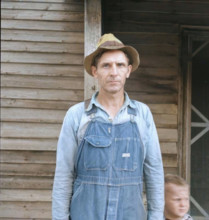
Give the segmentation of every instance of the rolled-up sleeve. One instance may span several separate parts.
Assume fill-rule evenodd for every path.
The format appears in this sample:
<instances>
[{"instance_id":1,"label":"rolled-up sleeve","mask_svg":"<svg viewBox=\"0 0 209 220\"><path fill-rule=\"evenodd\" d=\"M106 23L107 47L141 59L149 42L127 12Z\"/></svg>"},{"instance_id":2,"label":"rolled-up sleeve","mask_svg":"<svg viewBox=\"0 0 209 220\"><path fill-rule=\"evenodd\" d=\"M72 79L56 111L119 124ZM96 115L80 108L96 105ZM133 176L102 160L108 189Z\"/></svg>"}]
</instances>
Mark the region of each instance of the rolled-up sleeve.
<instances>
[{"instance_id":1,"label":"rolled-up sleeve","mask_svg":"<svg viewBox=\"0 0 209 220\"><path fill-rule=\"evenodd\" d=\"M64 119L63 123L59 137L57 148L56 162L56 166L54 180L52 196L52 220L68 220L69 218L70 201L72 196L72 191L74 176L74 166L75 154L77 146L77 142L75 130L75 123L73 115L71 111L68 111Z\"/></svg>"},{"instance_id":2,"label":"rolled-up sleeve","mask_svg":"<svg viewBox=\"0 0 209 220\"><path fill-rule=\"evenodd\" d=\"M159 142L157 131L154 122L152 115L149 109L148 109L146 117L146 136L145 147L146 151L144 161L144 173L146 192L147 198L148 220L163 220L164 202L164 175L162 159Z\"/></svg>"}]
</instances>

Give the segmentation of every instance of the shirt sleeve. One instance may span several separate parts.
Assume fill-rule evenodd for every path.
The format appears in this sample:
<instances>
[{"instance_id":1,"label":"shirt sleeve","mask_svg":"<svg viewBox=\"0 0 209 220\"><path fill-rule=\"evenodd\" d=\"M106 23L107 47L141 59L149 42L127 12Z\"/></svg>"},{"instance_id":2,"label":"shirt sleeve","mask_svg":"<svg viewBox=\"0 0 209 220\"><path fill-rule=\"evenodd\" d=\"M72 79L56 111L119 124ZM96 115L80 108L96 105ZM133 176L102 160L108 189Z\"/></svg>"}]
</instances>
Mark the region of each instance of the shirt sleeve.
<instances>
[{"instance_id":1,"label":"shirt sleeve","mask_svg":"<svg viewBox=\"0 0 209 220\"><path fill-rule=\"evenodd\" d=\"M76 124L74 118L75 118L72 111L68 111L64 119L63 123L59 137L57 148L56 162L56 166L54 180L52 196L52 220L68 220L70 214L69 212L70 202L72 195L72 190L74 178L74 166L75 154L77 147L77 141L75 129Z\"/></svg>"},{"instance_id":2,"label":"shirt sleeve","mask_svg":"<svg viewBox=\"0 0 209 220\"><path fill-rule=\"evenodd\" d=\"M164 204L164 173L162 159L157 131L155 126L153 118L149 108L146 117L146 125L147 123L146 129L147 131L145 132L147 137L146 138L145 146L146 152L144 160L144 175L146 191L147 200L148 220L162 220L163 218Z\"/></svg>"}]
</instances>

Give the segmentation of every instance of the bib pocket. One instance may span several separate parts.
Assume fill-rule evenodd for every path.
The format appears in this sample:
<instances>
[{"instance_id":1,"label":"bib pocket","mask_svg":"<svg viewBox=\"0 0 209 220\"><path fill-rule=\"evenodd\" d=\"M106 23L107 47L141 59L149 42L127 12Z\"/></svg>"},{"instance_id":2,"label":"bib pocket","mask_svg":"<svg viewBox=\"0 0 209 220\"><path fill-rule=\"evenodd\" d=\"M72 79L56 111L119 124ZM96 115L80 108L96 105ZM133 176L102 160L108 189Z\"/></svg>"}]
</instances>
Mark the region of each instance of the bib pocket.
<instances>
[{"instance_id":1,"label":"bib pocket","mask_svg":"<svg viewBox=\"0 0 209 220\"><path fill-rule=\"evenodd\" d=\"M137 158L139 158L138 154L138 150L137 150L139 146L139 139L137 138L127 137L129 138L116 138L114 139L115 143L114 154L114 167L116 170L123 171L134 171L137 169L137 165L139 161L137 161Z\"/></svg>"},{"instance_id":2,"label":"bib pocket","mask_svg":"<svg viewBox=\"0 0 209 220\"><path fill-rule=\"evenodd\" d=\"M84 152L84 166L86 170L106 170L109 164L110 156L110 146L112 142L111 137L101 136L90 135L85 137Z\"/></svg>"}]
</instances>

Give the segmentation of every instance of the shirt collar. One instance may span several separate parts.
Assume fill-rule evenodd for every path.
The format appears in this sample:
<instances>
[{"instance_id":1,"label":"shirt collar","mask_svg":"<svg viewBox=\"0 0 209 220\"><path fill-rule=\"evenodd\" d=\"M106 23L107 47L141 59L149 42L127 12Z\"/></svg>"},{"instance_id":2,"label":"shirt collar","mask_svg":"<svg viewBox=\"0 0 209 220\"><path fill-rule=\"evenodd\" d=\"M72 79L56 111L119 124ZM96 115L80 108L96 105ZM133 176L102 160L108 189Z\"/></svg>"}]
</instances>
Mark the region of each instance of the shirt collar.
<instances>
[{"instance_id":1,"label":"shirt collar","mask_svg":"<svg viewBox=\"0 0 209 220\"><path fill-rule=\"evenodd\" d=\"M94 104L96 107L101 107L101 106L98 102L96 98L99 92L95 92L92 97L89 104L88 105L87 109L86 107L86 112L88 112L92 110ZM132 101L129 97L127 93L125 91L124 93L125 97L125 101L122 107L122 109L123 109L129 106L134 109L136 108L136 107Z\"/></svg>"}]
</instances>

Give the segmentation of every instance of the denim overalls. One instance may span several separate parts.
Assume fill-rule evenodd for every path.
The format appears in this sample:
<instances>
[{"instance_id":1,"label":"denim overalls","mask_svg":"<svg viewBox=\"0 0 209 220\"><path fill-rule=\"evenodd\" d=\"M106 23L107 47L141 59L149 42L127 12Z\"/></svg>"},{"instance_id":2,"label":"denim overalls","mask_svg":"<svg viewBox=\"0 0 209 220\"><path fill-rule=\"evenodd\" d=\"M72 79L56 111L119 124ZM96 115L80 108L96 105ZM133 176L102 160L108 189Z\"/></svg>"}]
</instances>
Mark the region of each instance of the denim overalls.
<instances>
[{"instance_id":1,"label":"denim overalls","mask_svg":"<svg viewBox=\"0 0 209 220\"><path fill-rule=\"evenodd\" d=\"M139 131L137 125L134 121L136 114L135 109L128 107L128 113L130 116L130 120L120 124L114 124L105 122L96 117L95 118L96 108L95 105L89 113L91 119L87 128L83 139L78 149L75 166L76 177L74 183L72 200L71 201L70 212L71 220L146 220L146 213L144 209L142 197L143 179L143 159L144 151L143 146L141 143Z\"/></svg>"}]
</instances>

